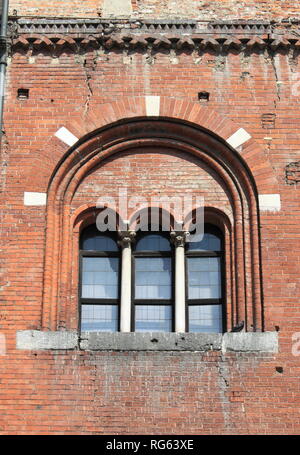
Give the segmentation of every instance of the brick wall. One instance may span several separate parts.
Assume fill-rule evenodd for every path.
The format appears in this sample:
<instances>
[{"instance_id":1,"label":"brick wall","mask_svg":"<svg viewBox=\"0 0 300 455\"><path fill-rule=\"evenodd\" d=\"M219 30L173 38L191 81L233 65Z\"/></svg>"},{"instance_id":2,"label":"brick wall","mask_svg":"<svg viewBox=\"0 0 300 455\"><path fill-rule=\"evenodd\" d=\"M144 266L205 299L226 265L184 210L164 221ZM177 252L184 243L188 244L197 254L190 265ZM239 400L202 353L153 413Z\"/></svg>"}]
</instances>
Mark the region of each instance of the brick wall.
<instances>
[{"instance_id":1,"label":"brick wall","mask_svg":"<svg viewBox=\"0 0 300 455\"><path fill-rule=\"evenodd\" d=\"M286 388L288 369L282 375L275 370L277 364L272 357L252 355L229 355L226 360L221 355L193 353L85 353L81 352L73 353L56 352L52 353L33 353L7 359L6 368L1 364L2 387L1 410L3 416L1 434L176 434L242 434L297 433L299 427L295 413L296 394L300 392L297 378L289 378L289 386L293 396Z\"/></svg>"},{"instance_id":2,"label":"brick wall","mask_svg":"<svg viewBox=\"0 0 300 455\"><path fill-rule=\"evenodd\" d=\"M15 49L9 60L1 173L2 271L0 329L6 336L7 354L0 357L1 388L0 393L0 434L42 433L47 434L125 434L140 433L164 434L299 433L299 357L292 355L293 334L299 331L300 202L298 185L286 185L285 167L290 163L299 161L299 124L300 114L298 99L299 67L298 54L282 49L272 53L261 51L246 53L233 50L223 55L208 50L201 53L185 50L179 52L159 51L150 56L145 50L126 52L120 49L89 51L83 55L67 50L55 56L47 48L38 51ZM239 354L201 353L45 351L16 351L16 331L41 328L46 211L44 206L23 206L24 191L46 192L53 170L67 149L52 141L53 135L61 126L72 124L87 130L93 129L86 120L101 104L150 95L160 95L175 100L198 103L198 91L210 91L210 100L205 105L209 113L213 110L249 132L270 163L281 197L281 211L260 213L265 319L265 329L272 331L279 328L280 349L278 354L248 353ZM159 188L194 189L197 180L197 189L211 199L216 193L219 205L226 201L221 182L181 154L158 156L157 150L147 154L142 151L138 154L118 157L85 179L78 188L73 201L73 209L94 200L100 187L112 196L120 181L135 190L155 194ZM182 15L203 16L198 6L209 10L209 16L269 18L274 15L295 16L298 8L294 2L187 2L181 2ZM27 2L10 1L10 7L17 10L19 15L67 15L94 17L101 2L72 2L69 12L66 4L63 11L54 3L43 6L42 2ZM162 18L162 2L138 1L133 5L134 14ZM275 127L263 128L261 116L276 113ZM18 88L29 88L29 100L17 99ZM176 16L176 1L163 6ZM148 176L147 185L143 183L143 174Z\"/></svg>"}]
</instances>

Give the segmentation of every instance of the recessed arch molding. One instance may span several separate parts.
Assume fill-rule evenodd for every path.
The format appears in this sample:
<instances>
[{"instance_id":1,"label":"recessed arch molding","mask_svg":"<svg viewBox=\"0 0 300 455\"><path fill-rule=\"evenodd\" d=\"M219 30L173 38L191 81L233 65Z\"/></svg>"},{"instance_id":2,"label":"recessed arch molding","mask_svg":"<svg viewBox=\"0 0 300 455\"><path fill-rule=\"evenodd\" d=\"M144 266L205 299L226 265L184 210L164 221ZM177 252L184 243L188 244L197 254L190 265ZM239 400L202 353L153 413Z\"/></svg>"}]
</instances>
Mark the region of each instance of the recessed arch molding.
<instances>
[{"instance_id":1,"label":"recessed arch molding","mask_svg":"<svg viewBox=\"0 0 300 455\"><path fill-rule=\"evenodd\" d=\"M76 247L81 224L98 211L93 205L80 208L75 215L71 213L71 203L76 190L84 178L106 158L123 152L134 151L138 147L155 147L172 149L192 155L208 165L225 183L231 202L234 216L231 222L226 219L223 224L230 253L228 273L231 286L230 304L232 308L232 324L244 319L248 331L263 331L262 286L259 229L258 196L256 180L249 166L240 154L214 133L193 123L176 119L159 117L155 118L140 117L123 119L96 129L93 133L88 134L68 150L55 168L48 187L46 244L42 324L44 330L55 330L74 327L76 316L73 284L76 278L72 277L72 265L76 259ZM206 208L207 211L213 213L213 208Z\"/></svg>"}]
</instances>

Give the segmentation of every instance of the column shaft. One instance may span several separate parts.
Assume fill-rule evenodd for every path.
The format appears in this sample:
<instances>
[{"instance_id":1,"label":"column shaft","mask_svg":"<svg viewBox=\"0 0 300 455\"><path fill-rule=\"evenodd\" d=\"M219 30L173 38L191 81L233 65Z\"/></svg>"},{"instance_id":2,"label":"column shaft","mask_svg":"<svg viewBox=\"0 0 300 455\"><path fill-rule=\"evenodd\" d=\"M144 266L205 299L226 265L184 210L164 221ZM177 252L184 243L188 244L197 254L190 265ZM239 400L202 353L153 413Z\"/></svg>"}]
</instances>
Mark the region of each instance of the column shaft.
<instances>
[{"instance_id":1,"label":"column shaft","mask_svg":"<svg viewBox=\"0 0 300 455\"><path fill-rule=\"evenodd\" d=\"M184 246L177 246L175 252L175 332L186 332L186 322L185 293L185 251Z\"/></svg>"},{"instance_id":2,"label":"column shaft","mask_svg":"<svg viewBox=\"0 0 300 455\"><path fill-rule=\"evenodd\" d=\"M132 259L131 248L131 244L134 239L135 235L135 231L119 231L119 235L120 239L118 243L122 248L121 278L121 288L120 311L120 332L131 332L131 312L132 308L131 295L132 278L131 275Z\"/></svg>"},{"instance_id":3,"label":"column shaft","mask_svg":"<svg viewBox=\"0 0 300 455\"><path fill-rule=\"evenodd\" d=\"M188 233L183 231L171 232L171 237L173 241L175 248L175 332L186 332L186 295L185 288L185 243L186 237Z\"/></svg>"},{"instance_id":4,"label":"column shaft","mask_svg":"<svg viewBox=\"0 0 300 455\"><path fill-rule=\"evenodd\" d=\"M120 312L121 310L120 321L120 332L131 332L131 247L130 243L122 248L121 281L121 305Z\"/></svg>"}]
</instances>

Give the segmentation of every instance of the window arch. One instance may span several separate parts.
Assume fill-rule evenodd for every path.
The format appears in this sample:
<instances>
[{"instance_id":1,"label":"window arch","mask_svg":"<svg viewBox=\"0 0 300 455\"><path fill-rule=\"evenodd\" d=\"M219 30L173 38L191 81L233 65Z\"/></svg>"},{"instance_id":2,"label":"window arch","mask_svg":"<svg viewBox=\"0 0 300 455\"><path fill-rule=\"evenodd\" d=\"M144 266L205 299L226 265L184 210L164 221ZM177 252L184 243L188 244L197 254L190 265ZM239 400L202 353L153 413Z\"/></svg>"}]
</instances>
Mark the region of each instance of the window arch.
<instances>
[{"instance_id":1,"label":"window arch","mask_svg":"<svg viewBox=\"0 0 300 455\"><path fill-rule=\"evenodd\" d=\"M47 222L45 248L45 264L42 306L42 326L44 330L76 329L78 317L76 296L78 285L78 242L80 227L87 217L98 212L94 202L84 199L73 204L74 196L85 177L100 168L107 158L112 159L125 151L133 154L138 147L158 147L161 153L170 150L183 153L204 164L224 185L228 198L229 210L216 202L208 206L221 213L229 227L224 230L226 249L227 295L227 303L230 314L227 319L228 329L245 320L245 331L264 331L264 318L262 288L262 273L258 197L256 182L250 169L244 159L219 137L201 126L190 122L165 117L155 119L153 129L153 119L138 118L124 119L114 124L106 125L92 133L64 155L56 167L50 180L47 192ZM266 187L263 177L259 182L265 193ZM122 138L118 143L114 142L116 137ZM261 171L254 176L260 179ZM102 152L98 153L100 143ZM251 141L250 147L255 147Z\"/></svg>"},{"instance_id":2,"label":"window arch","mask_svg":"<svg viewBox=\"0 0 300 455\"><path fill-rule=\"evenodd\" d=\"M116 238L115 236L108 234L103 235L97 229L96 225L91 225L83 230L80 239L80 284L79 288L80 296L80 327L81 331L109 331L113 332L119 330L120 298L120 253Z\"/></svg>"}]
</instances>

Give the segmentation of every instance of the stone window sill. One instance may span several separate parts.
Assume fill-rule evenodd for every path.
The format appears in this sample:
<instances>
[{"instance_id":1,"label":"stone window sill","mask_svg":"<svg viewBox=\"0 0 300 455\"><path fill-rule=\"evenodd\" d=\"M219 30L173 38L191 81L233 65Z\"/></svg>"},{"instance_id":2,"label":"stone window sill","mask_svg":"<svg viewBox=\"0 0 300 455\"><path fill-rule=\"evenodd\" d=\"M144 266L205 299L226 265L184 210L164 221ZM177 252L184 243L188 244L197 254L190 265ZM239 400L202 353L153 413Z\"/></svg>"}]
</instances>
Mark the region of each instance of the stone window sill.
<instances>
[{"instance_id":1,"label":"stone window sill","mask_svg":"<svg viewBox=\"0 0 300 455\"><path fill-rule=\"evenodd\" d=\"M247 332L217 334L195 333L119 333L87 332L79 334L73 331L60 331L54 332L46 331L26 330L17 332L17 349L28 350L76 350L99 351L186 351L195 352L200 351L243 352L265 352L278 353L278 332Z\"/></svg>"}]
</instances>

